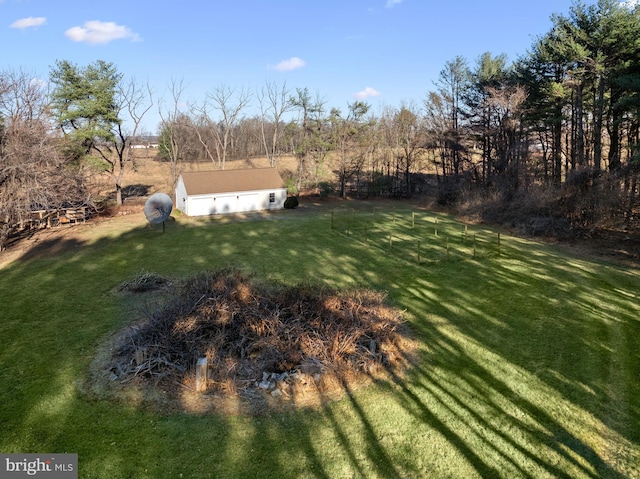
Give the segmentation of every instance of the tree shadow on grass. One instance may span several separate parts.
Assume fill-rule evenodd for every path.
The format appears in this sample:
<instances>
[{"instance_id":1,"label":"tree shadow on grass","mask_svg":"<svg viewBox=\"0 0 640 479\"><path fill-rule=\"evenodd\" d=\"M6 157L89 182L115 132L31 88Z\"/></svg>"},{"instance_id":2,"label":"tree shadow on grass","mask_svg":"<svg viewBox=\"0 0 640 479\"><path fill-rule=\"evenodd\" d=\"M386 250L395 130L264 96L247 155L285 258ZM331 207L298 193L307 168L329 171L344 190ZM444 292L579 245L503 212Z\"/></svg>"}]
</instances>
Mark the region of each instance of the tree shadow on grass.
<instances>
[{"instance_id":1,"label":"tree shadow on grass","mask_svg":"<svg viewBox=\"0 0 640 479\"><path fill-rule=\"evenodd\" d=\"M542 408L534 404L477 362L456 343L434 334L429 340L433 356L448 357L448 360L427 361L416 368L414 377L407 380L394 376L394 382L402 388L396 399L408 411L445 436L449 444L459 451L481 477L539 477L543 475L551 477L605 477L622 479L626 476L615 470L588 445L577 437ZM448 375L436 372L442 368L453 368L457 381L447 381ZM478 436L483 444L479 450L469 446L469 436Z\"/></svg>"},{"instance_id":2,"label":"tree shadow on grass","mask_svg":"<svg viewBox=\"0 0 640 479\"><path fill-rule=\"evenodd\" d=\"M166 234L145 225L87 245L85 240L51 242L45 249L3 268L0 295L5 302L0 357L3 436L0 445L4 451L37 452L42 448L80 452L81 471L104 469L103 477L142 477L211 476L302 477L447 475L446 462L462 458L471 476L538 477L631 477L638 468L631 462L637 449L638 402L632 384L624 391L611 390L610 375L637 372L636 356L630 343L639 331L632 314L614 317L637 294L599 277L600 266L585 272L554 257L544 248L523 255L505 248L505 258L422 267L399 261L332 233L327 218L318 220L311 230L301 221L204 222L196 224L168 223ZM127 322L127 313L108 293L113 287L143 269L164 274L186 274L228 264L246 265L267 279L296 281L307 276L338 286L364 284L389 291L392 302L411 311L411 325L425 347L422 359L407 376L381 381L364 391L345 390L345 398L320 410L268 415L257 418L191 417L182 414L159 416L138 406L126 407L74 397L72 401L56 401L65 391L53 378L70 363L75 378L87 368L97 343ZM628 441L616 458L594 445L620 437L584 437L579 421L591 422ZM435 464L442 459L421 456L430 447L439 447L446 464ZM578 360L603 370L591 376ZM615 452L620 441L603 446ZM593 310L604 320L595 326ZM399 450L415 448L413 454L399 454ZM629 353L613 351L613 343ZM501 303L503 312L496 312L495 302ZM461 470L451 463L449 473Z\"/></svg>"},{"instance_id":3,"label":"tree shadow on grass","mask_svg":"<svg viewBox=\"0 0 640 479\"><path fill-rule=\"evenodd\" d=\"M76 238L54 238L36 242L22 257L22 259L27 261L40 258L51 258L78 248L82 246L84 242Z\"/></svg>"}]
</instances>

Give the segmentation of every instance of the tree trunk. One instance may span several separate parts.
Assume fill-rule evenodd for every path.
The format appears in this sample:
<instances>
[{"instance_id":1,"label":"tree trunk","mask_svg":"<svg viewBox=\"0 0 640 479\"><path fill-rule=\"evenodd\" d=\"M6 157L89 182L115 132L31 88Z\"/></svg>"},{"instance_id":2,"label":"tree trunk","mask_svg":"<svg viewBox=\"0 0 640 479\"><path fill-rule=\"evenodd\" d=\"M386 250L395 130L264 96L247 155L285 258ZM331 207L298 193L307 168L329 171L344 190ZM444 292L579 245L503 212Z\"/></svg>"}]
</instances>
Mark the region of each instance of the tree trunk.
<instances>
[{"instance_id":1,"label":"tree trunk","mask_svg":"<svg viewBox=\"0 0 640 479\"><path fill-rule=\"evenodd\" d=\"M594 119L594 128L593 132L594 138L593 145L594 163L594 167L597 171L601 169L602 155L602 134L604 111L604 105L605 83L604 79L601 75L598 79L597 97L595 102Z\"/></svg>"},{"instance_id":2,"label":"tree trunk","mask_svg":"<svg viewBox=\"0 0 640 479\"><path fill-rule=\"evenodd\" d=\"M122 206L123 202L122 190L122 186L120 184L116 184L116 203L118 206Z\"/></svg>"},{"instance_id":3,"label":"tree trunk","mask_svg":"<svg viewBox=\"0 0 640 479\"><path fill-rule=\"evenodd\" d=\"M583 115L583 87L582 82L579 82L576 91L576 130L575 161L580 167L584 166L584 138ZM575 164L573 166L575 169Z\"/></svg>"},{"instance_id":4,"label":"tree trunk","mask_svg":"<svg viewBox=\"0 0 640 479\"><path fill-rule=\"evenodd\" d=\"M635 168L630 168L631 182L629 190L627 210L625 216L625 223L628 227L630 225L633 217L633 212L635 205L637 194L637 179L638 173Z\"/></svg>"},{"instance_id":5,"label":"tree trunk","mask_svg":"<svg viewBox=\"0 0 640 479\"><path fill-rule=\"evenodd\" d=\"M553 167L552 176L554 183L559 184L561 183L562 173L562 127L561 106L556 112L557 116L553 126Z\"/></svg>"}]
</instances>

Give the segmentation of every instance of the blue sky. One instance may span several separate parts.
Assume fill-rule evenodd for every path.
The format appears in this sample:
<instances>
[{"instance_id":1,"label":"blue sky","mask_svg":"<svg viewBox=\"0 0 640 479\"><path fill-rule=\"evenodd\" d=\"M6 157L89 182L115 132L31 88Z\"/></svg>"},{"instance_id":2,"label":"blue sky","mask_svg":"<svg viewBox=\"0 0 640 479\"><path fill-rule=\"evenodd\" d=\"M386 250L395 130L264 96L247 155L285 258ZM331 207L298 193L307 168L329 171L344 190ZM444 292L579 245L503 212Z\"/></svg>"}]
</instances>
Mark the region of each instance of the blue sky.
<instances>
[{"instance_id":1,"label":"blue sky","mask_svg":"<svg viewBox=\"0 0 640 479\"><path fill-rule=\"evenodd\" d=\"M82 66L99 59L113 62L120 72L141 82L149 82L158 98L168 98L167 88L173 80L182 81L186 88L182 100L201 104L208 91L222 85L256 92L268 81L286 85L292 90L305 87L325 100L328 107L344 108L358 98L369 102L375 111L386 106L399 106L403 101L420 103L434 86L445 63L459 55L467 59L471 68L482 53L488 51L494 55L505 53L511 62L526 53L536 38L550 29L552 13L569 13L571 0L459 0L453 1L411 0L190 0L159 2L136 0L112 0L101 2L70 0L0 0L0 43L3 47L1 69L24 71L46 80L56 59L65 59ZM145 127L154 132L159 119L156 106L146 118Z\"/></svg>"}]
</instances>

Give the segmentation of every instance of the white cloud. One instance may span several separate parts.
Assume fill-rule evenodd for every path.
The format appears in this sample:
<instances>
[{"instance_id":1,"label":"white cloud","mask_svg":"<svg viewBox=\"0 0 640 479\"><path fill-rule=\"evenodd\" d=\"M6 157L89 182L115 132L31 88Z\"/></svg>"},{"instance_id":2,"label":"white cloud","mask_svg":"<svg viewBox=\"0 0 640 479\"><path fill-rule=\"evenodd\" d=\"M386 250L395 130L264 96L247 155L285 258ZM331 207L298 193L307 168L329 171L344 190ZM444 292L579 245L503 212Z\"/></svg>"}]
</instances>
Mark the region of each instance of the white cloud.
<instances>
[{"instance_id":1,"label":"white cloud","mask_svg":"<svg viewBox=\"0 0 640 479\"><path fill-rule=\"evenodd\" d=\"M35 89L40 90L46 90L48 86L47 82L44 80L40 78L34 78L29 81L29 85Z\"/></svg>"},{"instance_id":2,"label":"white cloud","mask_svg":"<svg viewBox=\"0 0 640 479\"><path fill-rule=\"evenodd\" d=\"M387 0L386 3L385 8L392 8L396 5L400 4L404 0Z\"/></svg>"},{"instance_id":3,"label":"white cloud","mask_svg":"<svg viewBox=\"0 0 640 479\"><path fill-rule=\"evenodd\" d=\"M289 71L298 69L303 68L306 64L306 62L298 57L294 57L284 60L275 65L269 65L268 68L278 71Z\"/></svg>"},{"instance_id":4,"label":"white cloud","mask_svg":"<svg viewBox=\"0 0 640 479\"><path fill-rule=\"evenodd\" d=\"M354 94L354 97L358 99L365 99L371 97L379 96L380 92L371 87L366 87L365 89Z\"/></svg>"},{"instance_id":5,"label":"white cloud","mask_svg":"<svg viewBox=\"0 0 640 479\"><path fill-rule=\"evenodd\" d=\"M621 1L620 4L624 7L628 8L632 10L637 7L640 6L640 0L627 0L625 1Z\"/></svg>"},{"instance_id":6,"label":"white cloud","mask_svg":"<svg viewBox=\"0 0 640 479\"><path fill-rule=\"evenodd\" d=\"M68 38L76 42L84 42L92 44L105 44L117 39L129 39L132 41L139 41L140 39L138 34L134 32L128 27L119 25L113 22L105 22L95 20L86 22L82 27L78 26L73 27L67 30L65 34Z\"/></svg>"},{"instance_id":7,"label":"white cloud","mask_svg":"<svg viewBox=\"0 0 640 479\"><path fill-rule=\"evenodd\" d=\"M49 87L47 81L41 78L34 78L29 81L29 94L47 94Z\"/></svg>"},{"instance_id":8,"label":"white cloud","mask_svg":"<svg viewBox=\"0 0 640 479\"><path fill-rule=\"evenodd\" d=\"M10 28L24 29L29 28L38 27L46 23L46 17L28 17L16 21L10 25Z\"/></svg>"}]
</instances>

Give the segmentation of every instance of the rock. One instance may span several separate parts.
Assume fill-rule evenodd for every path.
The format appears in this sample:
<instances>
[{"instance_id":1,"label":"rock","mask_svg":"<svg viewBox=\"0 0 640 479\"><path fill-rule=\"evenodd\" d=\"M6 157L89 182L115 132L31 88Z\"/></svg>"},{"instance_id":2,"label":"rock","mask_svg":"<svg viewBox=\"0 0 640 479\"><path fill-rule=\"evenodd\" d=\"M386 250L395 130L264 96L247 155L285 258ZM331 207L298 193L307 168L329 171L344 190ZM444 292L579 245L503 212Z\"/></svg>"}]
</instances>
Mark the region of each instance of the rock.
<instances>
[{"instance_id":1,"label":"rock","mask_svg":"<svg viewBox=\"0 0 640 479\"><path fill-rule=\"evenodd\" d=\"M282 395L282 393L280 389L277 388L272 391L271 392L271 396L276 397L278 397Z\"/></svg>"},{"instance_id":2,"label":"rock","mask_svg":"<svg viewBox=\"0 0 640 479\"><path fill-rule=\"evenodd\" d=\"M271 380L278 382L283 381L285 381L288 377L289 376L287 372L284 372L280 374L276 373L272 373L271 376Z\"/></svg>"},{"instance_id":3,"label":"rock","mask_svg":"<svg viewBox=\"0 0 640 479\"><path fill-rule=\"evenodd\" d=\"M266 390L271 389L272 382L268 380L264 380L259 383L258 387Z\"/></svg>"}]
</instances>

